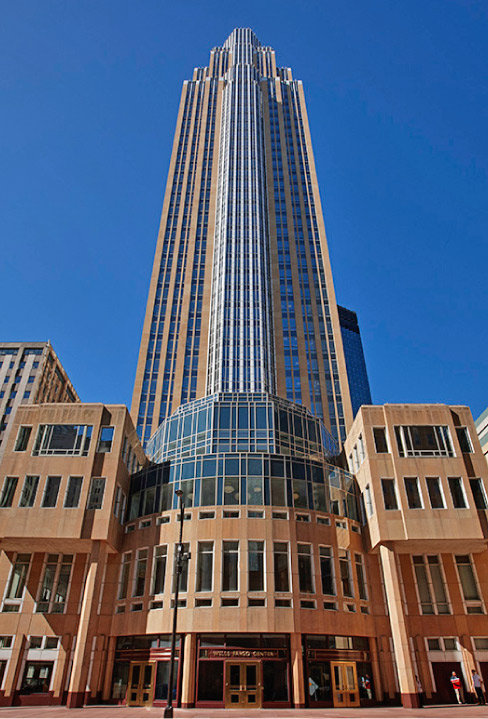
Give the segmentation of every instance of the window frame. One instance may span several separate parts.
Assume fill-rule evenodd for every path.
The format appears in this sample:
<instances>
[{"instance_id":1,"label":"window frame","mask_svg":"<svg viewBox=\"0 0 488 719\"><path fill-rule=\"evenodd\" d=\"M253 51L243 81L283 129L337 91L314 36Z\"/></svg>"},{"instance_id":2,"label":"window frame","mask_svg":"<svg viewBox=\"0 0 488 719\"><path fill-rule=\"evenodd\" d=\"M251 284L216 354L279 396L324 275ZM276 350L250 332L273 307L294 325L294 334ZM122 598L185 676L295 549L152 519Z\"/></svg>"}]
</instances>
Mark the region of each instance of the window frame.
<instances>
[{"instance_id":1,"label":"window frame","mask_svg":"<svg viewBox=\"0 0 488 719\"><path fill-rule=\"evenodd\" d=\"M454 476L452 477L448 476L447 479L452 505L454 509L459 510L468 509L470 508L467 499L466 491L465 491L463 478L460 476ZM456 506L455 499L452 487L452 483L457 481L464 503L463 506Z\"/></svg>"},{"instance_id":2,"label":"window frame","mask_svg":"<svg viewBox=\"0 0 488 719\"><path fill-rule=\"evenodd\" d=\"M425 504L422 491L421 486L420 480L418 476L404 476L403 481L405 494L407 501L407 506L409 510L421 510L425 509ZM410 502L409 493L407 489L407 480L414 480L417 489L418 497L420 502L420 506L412 506Z\"/></svg>"},{"instance_id":3,"label":"window frame","mask_svg":"<svg viewBox=\"0 0 488 719\"><path fill-rule=\"evenodd\" d=\"M8 577L5 585L1 613L7 613L5 607L8 606L14 606L18 608L11 613L20 613L23 603L32 565L32 553L22 553L16 552L14 555ZM29 557L28 562L23 560L22 565L28 564L25 574L22 578L22 591L20 596L9 597L14 576L15 569L18 563L18 557Z\"/></svg>"},{"instance_id":4,"label":"window frame","mask_svg":"<svg viewBox=\"0 0 488 719\"><path fill-rule=\"evenodd\" d=\"M397 488L396 485L397 483L395 478L387 477L380 479L383 498L383 503L385 511L399 511L400 506ZM386 502L386 498L384 486L385 481L391 483L393 491L393 496L395 500L395 507L387 507Z\"/></svg>"},{"instance_id":5,"label":"window frame","mask_svg":"<svg viewBox=\"0 0 488 719\"><path fill-rule=\"evenodd\" d=\"M441 478L438 476L425 476L425 482L427 490L427 494L429 499L430 508L434 510L442 510L447 509L446 497L445 496L443 484ZM442 506L438 507L434 507L432 501L432 496L429 487L429 480L433 481L437 479L437 485L439 490L439 494L442 502Z\"/></svg>"},{"instance_id":6,"label":"window frame","mask_svg":"<svg viewBox=\"0 0 488 719\"><path fill-rule=\"evenodd\" d=\"M370 429L372 430L373 442L375 449L375 454L390 454L391 452L389 440L388 436L387 427L385 426L374 426ZM385 443L386 449L385 451L379 451L378 446L376 439L376 430L382 430L384 434Z\"/></svg>"},{"instance_id":7,"label":"window frame","mask_svg":"<svg viewBox=\"0 0 488 719\"><path fill-rule=\"evenodd\" d=\"M412 571L415 581L416 594L421 616L448 616L452 615L452 608L443 564L441 555L437 554L410 554ZM422 567L425 575L426 585L429 597L429 601L422 601L420 590L419 581L416 567ZM442 590L445 597L445 601L439 600L436 588L436 583L431 569L432 565L438 567ZM424 605L431 605L432 612L422 610ZM438 607L446 606L447 611L440 611ZM437 562L431 562L428 558L435 558ZM423 560L416 563L415 558Z\"/></svg>"}]
</instances>

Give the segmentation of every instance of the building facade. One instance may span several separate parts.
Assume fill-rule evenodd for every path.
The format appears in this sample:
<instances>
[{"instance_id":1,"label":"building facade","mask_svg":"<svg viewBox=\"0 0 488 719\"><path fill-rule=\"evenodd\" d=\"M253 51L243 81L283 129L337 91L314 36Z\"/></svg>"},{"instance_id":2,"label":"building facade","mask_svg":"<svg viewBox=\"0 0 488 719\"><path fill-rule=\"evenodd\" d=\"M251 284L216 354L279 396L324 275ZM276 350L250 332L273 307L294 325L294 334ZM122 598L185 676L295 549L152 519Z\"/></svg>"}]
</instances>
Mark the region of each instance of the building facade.
<instances>
[{"instance_id":1,"label":"building facade","mask_svg":"<svg viewBox=\"0 0 488 719\"><path fill-rule=\"evenodd\" d=\"M368 405L372 404L371 392L357 315L357 313L338 305L338 311L349 385L353 415L355 416L362 405Z\"/></svg>"},{"instance_id":2,"label":"building facade","mask_svg":"<svg viewBox=\"0 0 488 719\"><path fill-rule=\"evenodd\" d=\"M16 410L21 405L45 402L77 402L79 398L54 350L49 342L38 343L34 342L27 343L3 342L0 346L0 460L3 454L13 423Z\"/></svg>"}]
</instances>

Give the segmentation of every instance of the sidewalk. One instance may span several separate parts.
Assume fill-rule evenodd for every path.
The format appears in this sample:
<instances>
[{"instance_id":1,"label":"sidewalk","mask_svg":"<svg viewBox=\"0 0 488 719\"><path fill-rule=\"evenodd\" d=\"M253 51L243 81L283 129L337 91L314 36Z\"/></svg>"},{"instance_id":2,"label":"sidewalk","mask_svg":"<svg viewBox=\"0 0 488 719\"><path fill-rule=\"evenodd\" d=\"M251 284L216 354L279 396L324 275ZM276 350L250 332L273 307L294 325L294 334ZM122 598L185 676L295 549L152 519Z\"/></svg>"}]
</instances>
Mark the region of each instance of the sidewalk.
<instances>
[{"instance_id":1,"label":"sidewalk","mask_svg":"<svg viewBox=\"0 0 488 719\"><path fill-rule=\"evenodd\" d=\"M415 709L404 709L400 707L378 707L370 708L330 709L241 710L235 709L174 709L174 719L237 719L245 717L252 719L322 719L327 717L331 719L395 719L399 717L410 717L414 719L441 719L454 717L460 719L471 717L476 719L488 716L488 707L475 705L438 705ZM68 709L64 706L58 707L41 706L25 707L0 707L0 719L11 717L30 719L154 719L163 717L163 708L159 707L138 708L102 705L78 709Z\"/></svg>"}]
</instances>

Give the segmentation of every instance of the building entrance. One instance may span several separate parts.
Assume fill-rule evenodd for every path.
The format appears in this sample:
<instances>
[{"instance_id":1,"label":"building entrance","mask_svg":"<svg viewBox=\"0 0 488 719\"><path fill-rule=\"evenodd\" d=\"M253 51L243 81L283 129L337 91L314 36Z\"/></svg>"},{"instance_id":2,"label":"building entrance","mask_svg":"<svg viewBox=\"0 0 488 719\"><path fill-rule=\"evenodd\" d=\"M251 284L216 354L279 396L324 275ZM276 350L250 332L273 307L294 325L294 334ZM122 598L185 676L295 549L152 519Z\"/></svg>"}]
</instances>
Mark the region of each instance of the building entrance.
<instances>
[{"instance_id":1,"label":"building entrance","mask_svg":"<svg viewBox=\"0 0 488 719\"><path fill-rule=\"evenodd\" d=\"M154 693L155 662L130 662L128 687L126 703L130 706L147 706L152 705Z\"/></svg>"},{"instance_id":2,"label":"building entrance","mask_svg":"<svg viewBox=\"0 0 488 719\"><path fill-rule=\"evenodd\" d=\"M225 670L226 671L225 684L225 707L228 708L236 707L243 708L249 707L260 708L262 704L262 695L261 664L256 662L227 662Z\"/></svg>"},{"instance_id":3,"label":"building entrance","mask_svg":"<svg viewBox=\"0 0 488 719\"><path fill-rule=\"evenodd\" d=\"M333 701L335 707L350 707L359 706L359 691L357 677L356 662L331 662Z\"/></svg>"}]
</instances>

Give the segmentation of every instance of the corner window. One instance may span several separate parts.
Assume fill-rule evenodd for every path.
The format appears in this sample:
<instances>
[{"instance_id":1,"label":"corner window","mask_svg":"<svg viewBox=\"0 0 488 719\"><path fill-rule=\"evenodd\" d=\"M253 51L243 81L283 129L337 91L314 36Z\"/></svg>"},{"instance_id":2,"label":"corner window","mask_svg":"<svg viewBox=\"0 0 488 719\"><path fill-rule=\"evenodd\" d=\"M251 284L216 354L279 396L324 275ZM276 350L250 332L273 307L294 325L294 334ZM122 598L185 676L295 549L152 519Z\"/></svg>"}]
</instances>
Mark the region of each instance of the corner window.
<instances>
[{"instance_id":1,"label":"corner window","mask_svg":"<svg viewBox=\"0 0 488 719\"><path fill-rule=\"evenodd\" d=\"M410 509L422 509L423 505L419 486L418 477L404 477L404 484L407 497L408 505Z\"/></svg>"},{"instance_id":2,"label":"corner window","mask_svg":"<svg viewBox=\"0 0 488 719\"><path fill-rule=\"evenodd\" d=\"M454 508L459 509L467 509L467 504L466 499L464 491L462 479L459 477L448 477L448 483L449 487Z\"/></svg>"},{"instance_id":3,"label":"corner window","mask_svg":"<svg viewBox=\"0 0 488 719\"><path fill-rule=\"evenodd\" d=\"M375 446L376 453L388 453L389 451L385 427L373 427L373 434Z\"/></svg>"},{"instance_id":4,"label":"corner window","mask_svg":"<svg viewBox=\"0 0 488 719\"><path fill-rule=\"evenodd\" d=\"M469 479L471 489L473 496L476 508L482 510L488 509L488 504L484 487L483 480L479 478Z\"/></svg>"},{"instance_id":5,"label":"corner window","mask_svg":"<svg viewBox=\"0 0 488 719\"><path fill-rule=\"evenodd\" d=\"M456 431L462 454L463 453L472 453L473 449L467 427L456 427Z\"/></svg>"},{"instance_id":6,"label":"corner window","mask_svg":"<svg viewBox=\"0 0 488 719\"><path fill-rule=\"evenodd\" d=\"M381 483L383 495L385 510L398 510L398 505L396 493L395 488L395 479L381 479Z\"/></svg>"},{"instance_id":7,"label":"corner window","mask_svg":"<svg viewBox=\"0 0 488 719\"><path fill-rule=\"evenodd\" d=\"M97 452L102 453L107 453L111 452L113 440L114 432L114 426L104 426L106 427L101 427L98 445Z\"/></svg>"},{"instance_id":8,"label":"corner window","mask_svg":"<svg viewBox=\"0 0 488 719\"><path fill-rule=\"evenodd\" d=\"M32 426L21 426L19 428L14 449L15 452L21 452L26 451L28 442L32 431Z\"/></svg>"}]
</instances>

